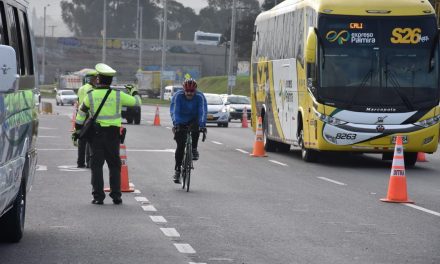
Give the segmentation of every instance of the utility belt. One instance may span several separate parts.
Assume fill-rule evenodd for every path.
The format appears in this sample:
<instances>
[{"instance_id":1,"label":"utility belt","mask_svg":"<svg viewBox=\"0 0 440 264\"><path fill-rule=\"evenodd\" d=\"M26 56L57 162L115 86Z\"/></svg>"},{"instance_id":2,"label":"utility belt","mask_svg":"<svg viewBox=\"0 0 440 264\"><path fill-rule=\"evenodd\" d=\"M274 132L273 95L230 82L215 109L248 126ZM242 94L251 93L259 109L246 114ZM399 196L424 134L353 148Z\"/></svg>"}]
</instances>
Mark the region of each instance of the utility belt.
<instances>
[{"instance_id":1,"label":"utility belt","mask_svg":"<svg viewBox=\"0 0 440 264\"><path fill-rule=\"evenodd\" d=\"M116 135L117 134L119 135L121 144L123 144L125 140L126 132L127 131L126 128L123 128L116 126L101 127L99 123L96 123L95 129L97 135L102 134L112 134Z\"/></svg>"}]
</instances>

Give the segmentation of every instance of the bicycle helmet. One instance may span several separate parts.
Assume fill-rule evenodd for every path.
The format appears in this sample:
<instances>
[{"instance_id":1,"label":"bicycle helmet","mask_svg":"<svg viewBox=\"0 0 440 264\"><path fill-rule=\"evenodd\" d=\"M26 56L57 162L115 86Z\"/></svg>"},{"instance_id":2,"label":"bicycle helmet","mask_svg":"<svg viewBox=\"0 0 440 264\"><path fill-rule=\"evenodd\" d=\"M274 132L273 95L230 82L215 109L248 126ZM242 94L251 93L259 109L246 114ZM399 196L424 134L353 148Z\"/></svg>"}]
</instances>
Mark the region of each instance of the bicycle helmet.
<instances>
[{"instance_id":1,"label":"bicycle helmet","mask_svg":"<svg viewBox=\"0 0 440 264\"><path fill-rule=\"evenodd\" d=\"M197 90L197 85L196 81L191 78L190 79L186 79L183 83L183 87L185 92L195 92L196 88Z\"/></svg>"}]
</instances>

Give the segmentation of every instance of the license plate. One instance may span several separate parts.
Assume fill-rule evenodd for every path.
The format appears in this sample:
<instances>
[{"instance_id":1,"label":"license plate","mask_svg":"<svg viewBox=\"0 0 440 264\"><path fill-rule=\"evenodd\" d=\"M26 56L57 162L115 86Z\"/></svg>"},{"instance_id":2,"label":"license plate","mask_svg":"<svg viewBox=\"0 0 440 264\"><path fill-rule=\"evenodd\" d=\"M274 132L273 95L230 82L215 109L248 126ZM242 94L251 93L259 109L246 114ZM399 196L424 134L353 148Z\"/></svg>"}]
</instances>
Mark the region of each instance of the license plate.
<instances>
[{"instance_id":1,"label":"license plate","mask_svg":"<svg viewBox=\"0 0 440 264\"><path fill-rule=\"evenodd\" d=\"M408 136L402 136L402 140L403 144L407 144L408 142ZM398 137L394 136L393 135L391 142L393 144L397 143L396 142L396 138Z\"/></svg>"},{"instance_id":2,"label":"license plate","mask_svg":"<svg viewBox=\"0 0 440 264\"><path fill-rule=\"evenodd\" d=\"M214 118L212 114L208 114L207 117L208 121L209 120L215 119Z\"/></svg>"}]
</instances>

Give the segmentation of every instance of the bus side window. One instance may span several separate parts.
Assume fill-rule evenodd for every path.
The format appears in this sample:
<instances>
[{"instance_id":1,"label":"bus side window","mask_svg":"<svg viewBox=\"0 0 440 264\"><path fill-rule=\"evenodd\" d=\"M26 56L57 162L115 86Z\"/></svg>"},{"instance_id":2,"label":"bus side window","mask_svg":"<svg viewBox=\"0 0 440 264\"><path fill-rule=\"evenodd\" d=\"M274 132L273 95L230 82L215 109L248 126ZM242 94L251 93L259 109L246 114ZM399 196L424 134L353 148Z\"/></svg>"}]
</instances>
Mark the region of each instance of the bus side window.
<instances>
[{"instance_id":1,"label":"bus side window","mask_svg":"<svg viewBox=\"0 0 440 264\"><path fill-rule=\"evenodd\" d=\"M0 1L0 44L7 45L9 44L7 32L7 26L5 13L4 6L3 2Z\"/></svg>"},{"instance_id":2,"label":"bus side window","mask_svg":"<svg viewBox=\"0 0 440 264\"><path fill-rule=\"evenodd\" d=\"M20 10L19 13L19 18L21 31L23 47L23 53L25 60L25 62L26 74L30 75L34 74L32 50L30 34L28 23L27 16L25 12Z\"/></svg>"},{"instance_id":3,"label":"bus side window","mask_svg":"<svg viewBox=\"0 0 440 264\"><path fill-rule=\"evenodd\" d=\"M17 24L18 16L17 10L16 8L9 5L7 7L8 18L9 20L9 25L10 46L12 46L15 50L17 58L17 72L20 76L25 74L24 60L23 55L23 47L21 41L21 33L20 28L18 22Z\"/></svg>"}]
</instances>

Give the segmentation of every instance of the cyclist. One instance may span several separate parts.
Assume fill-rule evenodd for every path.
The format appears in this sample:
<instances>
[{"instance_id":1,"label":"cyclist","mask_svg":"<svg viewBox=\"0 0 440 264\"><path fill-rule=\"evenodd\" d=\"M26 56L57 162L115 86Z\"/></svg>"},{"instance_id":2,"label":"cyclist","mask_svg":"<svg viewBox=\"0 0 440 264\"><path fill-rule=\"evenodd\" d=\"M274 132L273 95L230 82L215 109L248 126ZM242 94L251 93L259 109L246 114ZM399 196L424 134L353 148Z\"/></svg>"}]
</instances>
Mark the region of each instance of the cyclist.
<instances>
[{"instance_id":1,"label":"cyclist","mask_svg":"<svg viewBox=\"0 0 440 264\"><path fill-rule=\"evenodd\" d=\"M200 131L206 133L207 107L206 99L202 92L197 91L197 82L190 77L183 82L183 89L175 93L172 99L170 107L170 113L173 123L173 129L174 139L177 144L175 155L175 173L173 179L175 183L180 183L181 166L183 158L187 132L182 128L191 125L192 131L192 138L193 148L192 150L193 160L198 160L199 156L199 153L197 149L199 136Z\"/></svg>"}]
</instances>

